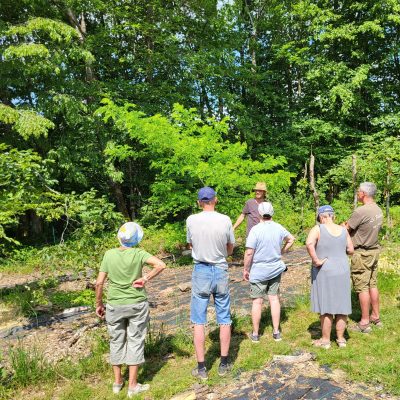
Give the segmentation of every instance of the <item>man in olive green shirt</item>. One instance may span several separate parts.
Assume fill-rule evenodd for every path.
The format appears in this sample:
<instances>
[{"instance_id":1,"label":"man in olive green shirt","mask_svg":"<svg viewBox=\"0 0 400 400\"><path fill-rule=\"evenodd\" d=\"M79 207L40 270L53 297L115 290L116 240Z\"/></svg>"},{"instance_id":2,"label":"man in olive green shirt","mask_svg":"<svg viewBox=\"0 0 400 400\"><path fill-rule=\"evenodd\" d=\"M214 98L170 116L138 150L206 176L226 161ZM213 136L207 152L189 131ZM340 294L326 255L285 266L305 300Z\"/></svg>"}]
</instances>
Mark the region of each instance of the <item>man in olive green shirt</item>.
<instances>
[{"instance_id":1,"label":"man in olive green shirt","mask_svg":"<svg viewBox=\"0 0 400 400\"><path fill-rule=\"evenodd\" d=\"M382 326L379 313L379 292L377 286L377 272L379 253L378 235L383 222L383 213L374 200L377 189L375 184L370 182L363 182L359 187L357 194L358 200L364 204L356 209L345 224L352 238L355 251L352 257L351 264L351 271L354 291L358 294L361 311L361 321L356 325L355 329L363 333L369 333L371 330L370 322L379 327ZM370 307L373 309L370 316Z\"/></svg>"},{"instance_id":2,"label":"man in olive green shirt","mask_svg":"<svg viewBox=\"0 0 400 400\"><path fill-rule=\"evenodd\" d=\"M145 287L146 283L165 268L164 262L141 249L132 247L139 243L143 236L143 232L139 225L129 221L118 230L118 239L121 246L107 251L104 256L96 283L96 314L101 318L105 317L110 338L110 362L113 367L115 379L112 390L116 394L120 392L123 386L121 370L122 363L129 365L129 376L128 397L132 397L149 389L149 385L143 385L137 382L138 371L139 365L144 362L144 344L149 316L149 309ZM106 308L103 304L103 284L108 277L109 284ZM142 275L143 264L147 264L153 268L146 276Z\"/></svg>"}]
</instances>

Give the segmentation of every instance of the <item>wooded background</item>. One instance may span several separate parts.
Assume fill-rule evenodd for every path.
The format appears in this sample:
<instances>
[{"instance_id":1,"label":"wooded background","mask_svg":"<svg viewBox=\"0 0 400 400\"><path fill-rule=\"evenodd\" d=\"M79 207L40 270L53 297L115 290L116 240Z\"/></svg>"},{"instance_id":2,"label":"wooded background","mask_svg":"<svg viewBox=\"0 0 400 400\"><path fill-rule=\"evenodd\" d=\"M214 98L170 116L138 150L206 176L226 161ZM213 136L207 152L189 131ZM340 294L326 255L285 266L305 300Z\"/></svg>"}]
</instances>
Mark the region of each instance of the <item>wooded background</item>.
<instances>
[{"instance_id":1,"label":"wooded background","mask_svg":"<svg viewBox=\"0 0 400 400\"><path fill-rule=\"evenodd\" d=\"M355 186L364 179L374 181L379 187L378 201L386 208L388 228L400 213L395 206L399 201L400 115L400 3L396 0L331 1L241 0L221 1L199 0L119 0L1 0L0 15L0 240L3 254L18 244L44 244L61 243L68 238L95 235L115 228L122 220L139 219L146 227L181 223L195 208L196 190L203 185L214 186L220 198L220 210L235 219L256 181L265 180L269 188L269 195L282 221L298 234L313 223L315 205L309 184L310 156L315 157L316 188L321 202L331 202L344 219L352 211ZM400 232L392 231L393 238L400 238Z\"/></svg>"}]
</instances>

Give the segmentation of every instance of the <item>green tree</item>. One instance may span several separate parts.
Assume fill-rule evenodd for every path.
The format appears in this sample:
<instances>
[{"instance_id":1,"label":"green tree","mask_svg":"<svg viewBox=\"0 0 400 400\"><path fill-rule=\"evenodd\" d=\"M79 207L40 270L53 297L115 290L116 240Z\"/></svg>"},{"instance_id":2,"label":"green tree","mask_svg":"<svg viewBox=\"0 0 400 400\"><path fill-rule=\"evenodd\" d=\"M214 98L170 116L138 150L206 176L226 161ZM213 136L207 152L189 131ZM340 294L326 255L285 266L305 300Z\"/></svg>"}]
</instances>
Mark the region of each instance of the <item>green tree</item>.
<instances>
[{"instance_id":1,"label":"green tree","mask_svg":"<svg viewBox=\"0 0 400 400\"><path fill-rule=\"evenodd\" d=\"M228 130L227 120L217 121L214 117L203 121L194 109L186 109L177 103L169 119L160 115L147 117L141 112L135 110L135 106L131 104L119 106L107 99L99 110L104 116L105 121L113 120L119 129L129 132L130 136L142 144L147 157L151 158L150 167L155 171L155 179L151 187L151 194L146 211L146 215L156 221L172 221L181 220L191 212L195 206L195 194L200 187L208 185L215 188L221 200L220 210L234 217L239 211L244 198L251 190L255 180L265 180L271 192L279 193L289 189L291 174L283 170L286 161L283 157L275 158L268 155L261 155L258 160L253 160L249 157L246 144L224 140ZM125 147L124 156L131 150Z\"/></svg>"}]
</instances>

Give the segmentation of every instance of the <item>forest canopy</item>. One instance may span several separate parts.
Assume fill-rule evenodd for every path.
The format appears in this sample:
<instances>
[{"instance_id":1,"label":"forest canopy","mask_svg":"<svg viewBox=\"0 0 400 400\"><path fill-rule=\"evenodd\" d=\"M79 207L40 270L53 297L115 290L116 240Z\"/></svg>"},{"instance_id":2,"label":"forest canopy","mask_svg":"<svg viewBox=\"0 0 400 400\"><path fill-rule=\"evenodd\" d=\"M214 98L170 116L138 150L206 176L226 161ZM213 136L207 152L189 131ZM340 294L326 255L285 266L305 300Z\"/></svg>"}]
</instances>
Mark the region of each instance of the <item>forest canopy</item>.
<instances>
[{"instance_id":1,"label":"forest canopy","mask_svg":"<svg viewBox=\"0 0 400 400\"><path fill-rule=\"evenodd\" d=\"M388 217L399 199L400 117L400 5L397 0L326 1L206 0L152 1L2 0L0 16L0 242L3 250L21 243L35 244L58 243L74 235L91 235L112 229L123 220L140 218L146 225L180 223L195 209L195 190L204 185L214 186L220 198L220 210L235 218L256 181L267 181L270 198L295 230L301 229L308 224L298 216L312 218L315 205L308 182L310 154L315 157L316 186L321 201L334 202L343 216L351 210L355 186L361 181L371 180L378 184L380 204L386 207Z\"/></svg>"}]
</instances>

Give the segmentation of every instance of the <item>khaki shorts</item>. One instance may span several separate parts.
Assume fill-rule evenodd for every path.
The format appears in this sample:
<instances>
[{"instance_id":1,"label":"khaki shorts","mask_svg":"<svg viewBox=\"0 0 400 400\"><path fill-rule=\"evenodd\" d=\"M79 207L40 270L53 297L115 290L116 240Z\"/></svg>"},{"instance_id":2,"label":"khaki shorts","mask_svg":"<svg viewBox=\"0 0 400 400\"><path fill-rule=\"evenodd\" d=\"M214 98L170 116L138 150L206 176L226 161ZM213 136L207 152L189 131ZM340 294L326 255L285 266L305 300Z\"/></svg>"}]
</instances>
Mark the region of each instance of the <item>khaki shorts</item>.
<instances>
[{"instance_id":1,"label":"khaki shorts","mask_svg":"<svg viewBox=\"0 0 400 400\"><path fill-rule=\"evenodd\" d=\"M282 273L276 277L267 281L257 282L250 283L250 297L253 299L262 298L266 295L277 295L279 294L279 290L281 278Z\"/></svg>"},{"instance_id":2,"label":"khaki shorts","mask_svg":"<svg viewBox=\"0 0 400 400\"><path fill-rule=\"evenodd\" d=\"M138 365L144 363L144 347L149 317L149 306L147 301L142 302L129 305L106 305L106 318L107 326L110 337L110 363L113 365L119 365L123 364L132 365Z\"/></svg>"},{"instance_id":3,"label":"khaki shorts","mask_svg":"<svg viewBox=\"0 0 400 400\"><path fill-rule=\"evenodd\" d=\"M379 249L368 250L356 249L351 259L351 273L354 291L357 293L367 291L371 288L377 288L377 270L380 251Z\"/></svg>"}]
</instances>

